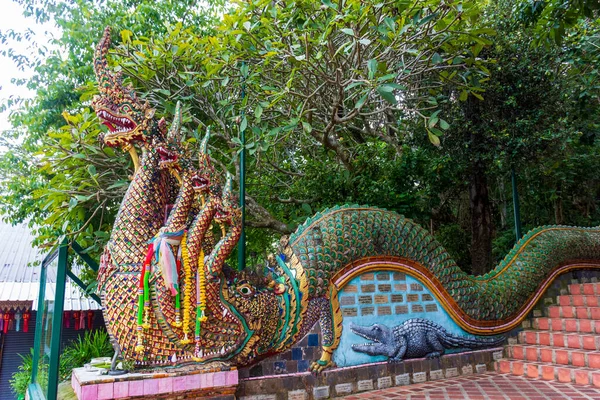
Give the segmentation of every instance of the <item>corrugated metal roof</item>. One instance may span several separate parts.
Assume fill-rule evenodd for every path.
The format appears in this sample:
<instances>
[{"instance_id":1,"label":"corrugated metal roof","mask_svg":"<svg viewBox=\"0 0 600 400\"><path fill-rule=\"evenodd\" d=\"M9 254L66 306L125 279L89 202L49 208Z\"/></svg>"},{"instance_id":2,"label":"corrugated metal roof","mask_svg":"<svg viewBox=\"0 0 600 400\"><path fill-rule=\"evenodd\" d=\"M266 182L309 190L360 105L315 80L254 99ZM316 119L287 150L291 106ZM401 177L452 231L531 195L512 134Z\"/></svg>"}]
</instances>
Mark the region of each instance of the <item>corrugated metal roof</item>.
<instances>
[{"instance_id":1,"label":"corrugated metal roof","mask_svg":"<svg viewBox=\"0 0 600 400\"><path fill-rule=\"evenodd\" d=\"M13 226L0 220L0 302L22 302L29 301L33 302L33 310L37 305L37 301L41 271L41 262L45 256L44 252L32 245L34 237L25 223ZM101 307L92 299L87 297L81 289L68 278L65 289L65 310L97 310ZM46 295L47 299L54 297L56 277L56 267L49 267L47 271L48 275L48 281Z\"/></svg>"}]
</instances>

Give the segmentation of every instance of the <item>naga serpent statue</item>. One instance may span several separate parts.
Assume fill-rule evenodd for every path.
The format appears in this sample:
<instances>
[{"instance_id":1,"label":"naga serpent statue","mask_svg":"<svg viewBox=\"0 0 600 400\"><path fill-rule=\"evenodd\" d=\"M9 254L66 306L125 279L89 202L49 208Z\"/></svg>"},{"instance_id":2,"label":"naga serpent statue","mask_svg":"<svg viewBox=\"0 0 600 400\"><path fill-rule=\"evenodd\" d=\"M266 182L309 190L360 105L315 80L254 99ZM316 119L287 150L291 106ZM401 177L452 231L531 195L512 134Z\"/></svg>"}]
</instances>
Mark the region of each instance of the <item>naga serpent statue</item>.
<instances>
[{"instance_id":1,"label":"naga serpent statue","mask_svg":"<svg viewBox=\"0 0 600 400\"><path fill-rule=\"evenodd\" d=\"M136 172L121 204L108 244L101 259L98 281L107 329L126 358L134 360L142 368L204 364L217 361L239 366L246 365L290 349L319 322L322 340L322 356L311 365L311 370L319 372L333 365L332 355L340 343L343 319L338 294L351 280L368 272L387 271L403 272L420 280L442 305L452 320L466 332L477 335L494 335L511 330L522 321L552 281L562 273L576 268L600 268L600 229L557 226L540 227L526 234L495 269L482 276L467 275L456 264L445 249L422 227L397 213L367 206L345 205L326 210L309 219L290 236L281 238L279 254L269 256L266 276L224 271L224 262L237 243L241 230L241 213L232 194L230 178L222 187L206 151L206 138L200 147L199 154L193 154L180 141L181 118L179 106L170 129L164 120L155 121L153 109L122 84L120 75L111 73L106 58L110 43L110 31L108 27L96 49L94 64L100 92L93 103L97 116L110 130L102 138L106 145L122 148L132 154ZM212 224L221 226L221 237L215 243ZM135 145L142 149L142 157L138 160Z\"/></svg>"}]
</instances>

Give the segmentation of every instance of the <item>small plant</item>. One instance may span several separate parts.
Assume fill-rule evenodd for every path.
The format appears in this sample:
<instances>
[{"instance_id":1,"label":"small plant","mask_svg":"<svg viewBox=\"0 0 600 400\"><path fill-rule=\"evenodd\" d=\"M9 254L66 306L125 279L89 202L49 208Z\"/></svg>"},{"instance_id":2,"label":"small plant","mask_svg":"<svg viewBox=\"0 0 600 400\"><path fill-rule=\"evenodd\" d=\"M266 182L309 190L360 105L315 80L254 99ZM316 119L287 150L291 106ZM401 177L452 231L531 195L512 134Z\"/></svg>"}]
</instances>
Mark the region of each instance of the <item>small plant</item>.
<instances>
[{"instance_id":1,"label":"small plant","mask_svg":"<svg viewBox=\"0 0 600 400\"><path fill-rule=\"evenodd\" d=\"M27 388L31 382L32 367L33 361L33 350L32 348L30 354L25 356L19 355L22 360L21 366L19 364L18 371L13 374L9 382L12 390L16 396L25 395Z\"/></svg>"},{"instance_id":2,"label":"small plant","mask_svg":"<svg viewBox=\"0 0 600 400\"><path fill-rule=\"evenodd\" d=\"M110 343L108 334L104 331L97 330L92 332L88 331L82 336L68 344L61 355L60 362L60 379L68 379L73 368L81 367L86 363L90 362L91 358L105 357L109 357L113 355L113 349Z\"/></svg>"}]
</instances>

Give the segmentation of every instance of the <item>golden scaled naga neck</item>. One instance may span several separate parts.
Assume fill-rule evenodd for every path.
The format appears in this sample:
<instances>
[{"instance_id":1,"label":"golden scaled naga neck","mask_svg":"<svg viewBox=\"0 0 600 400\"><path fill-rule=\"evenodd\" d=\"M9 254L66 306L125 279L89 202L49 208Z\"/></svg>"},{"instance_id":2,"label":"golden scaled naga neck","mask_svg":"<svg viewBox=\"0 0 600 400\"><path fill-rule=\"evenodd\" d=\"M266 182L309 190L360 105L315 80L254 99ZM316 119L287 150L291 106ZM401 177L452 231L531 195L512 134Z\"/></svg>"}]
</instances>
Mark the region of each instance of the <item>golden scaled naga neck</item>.
<instances>
[{"instance_id":1,"label":"golden scaled naga neck","mask_svg":"<svg viewBox=\"0 0 600 400\"><path fill-rule=\"evenodd\" d=\"M138 154L133 145L129 144L127 144L124 148L123 146L123 151L128 152L130 155L132 159L134 166L134 174L135 172L136 174L140 167L140 163Z\"/></svg>"}]
</instances>

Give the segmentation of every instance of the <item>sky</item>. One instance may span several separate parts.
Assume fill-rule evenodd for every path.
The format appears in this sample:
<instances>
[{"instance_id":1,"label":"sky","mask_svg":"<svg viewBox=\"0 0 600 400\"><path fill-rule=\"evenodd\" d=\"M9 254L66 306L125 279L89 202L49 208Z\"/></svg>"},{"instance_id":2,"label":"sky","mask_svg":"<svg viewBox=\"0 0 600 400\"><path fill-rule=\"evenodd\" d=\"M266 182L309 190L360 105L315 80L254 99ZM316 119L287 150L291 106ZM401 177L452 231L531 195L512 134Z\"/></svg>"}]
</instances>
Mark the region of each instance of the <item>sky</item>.
<instances>
[{"instance_id":1,"label":"sky","mask_svg":"<svg viewBox=\"0 0 600 400\"><path fill-rule=\"evenodd\" d=\"M50 34L45 34L45 31L57 33L57 29L51 22L44 25L36 25L33 18L27 18L22 15L23 11L22 6L10 0L0 0L0 31L4 33L9 29L13 29L18 32L24 32L26 28L31 28L35 33L35 41L41 45L47 45L50 38ZM3 102L12 96L33 98L34 93L22 86L18 86L11 83L11 78L28 78L34 73L30 70L24 71L20 71L14 63L8 58L0 55L0 102ZM0 46L6 46L14 48L17 52L29 55L32 50L27 47L29 43L25 42L8 41L8 44L0 44ZM7 122L9 112L0 113L0 131L8 130L12 126Z\"/></svg>"}]
</instances>

